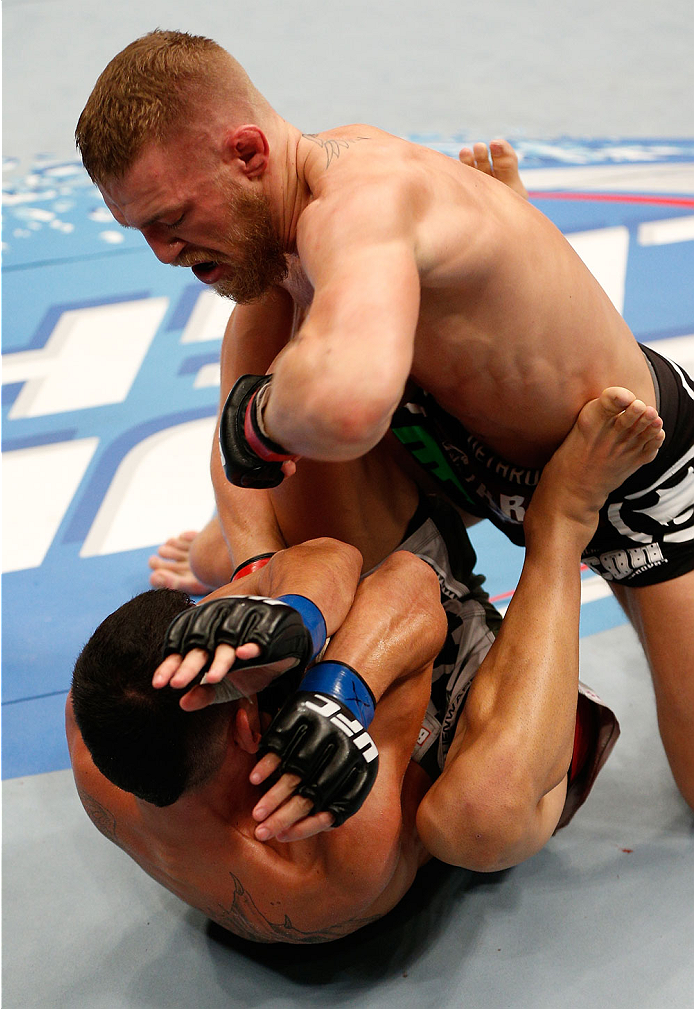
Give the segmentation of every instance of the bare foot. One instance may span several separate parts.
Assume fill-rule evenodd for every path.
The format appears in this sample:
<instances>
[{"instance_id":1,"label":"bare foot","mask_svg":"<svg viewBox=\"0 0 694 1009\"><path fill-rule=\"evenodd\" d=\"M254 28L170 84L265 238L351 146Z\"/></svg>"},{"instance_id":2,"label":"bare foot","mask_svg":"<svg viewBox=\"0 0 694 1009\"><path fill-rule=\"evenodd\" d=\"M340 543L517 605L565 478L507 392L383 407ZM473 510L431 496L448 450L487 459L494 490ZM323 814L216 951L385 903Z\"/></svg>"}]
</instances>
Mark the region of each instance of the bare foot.
<instances>
[{"instance_id":1,"label":"bare foot","mask_svg":"<svg viewBox=\"0 0 694 1009\"><path fill-rule=\"evenodd\" d=\"M190 566L190 550L192 542L198 534L194 531L184 531L179 536L170 538L158 549L157 554L150 557L148 563L153 572L149 579L151 585L156 588L168 588L184 591L192 595L204 595L211 591L211 587L197 579Z\"/></svg>"},{"instance_id":2,"label":"bare foot","mask_svg":"<svg viewBox=\"0 0 694 1009\"><path fill-rule=\"evenodd\" d=\"M490 175L502 182L524 198L528 199L528 193L520 178L518 167L518 158L512 146L506 141L502 139L490 141L489 149L485 143L475 143L472 148L463 148L459 153L459 159L461 163Z\"/></svg>"},{"instance_id":3,"label":"bare foot","mask_svg":"<svg viewBox=\"0 0 694 1009\"><path fill-rule=\"evenodd\" d=\"M654 407L647 406L626 389L612 386L582 408L572 429L545 467L526 517L532 515L531 523L542 525L552 513L576 521L587 535L586 546L597 527L598 513L610 493L618 487L641 466L654 460L665 437L661 419Z\"/></svg>"}]
</instances>

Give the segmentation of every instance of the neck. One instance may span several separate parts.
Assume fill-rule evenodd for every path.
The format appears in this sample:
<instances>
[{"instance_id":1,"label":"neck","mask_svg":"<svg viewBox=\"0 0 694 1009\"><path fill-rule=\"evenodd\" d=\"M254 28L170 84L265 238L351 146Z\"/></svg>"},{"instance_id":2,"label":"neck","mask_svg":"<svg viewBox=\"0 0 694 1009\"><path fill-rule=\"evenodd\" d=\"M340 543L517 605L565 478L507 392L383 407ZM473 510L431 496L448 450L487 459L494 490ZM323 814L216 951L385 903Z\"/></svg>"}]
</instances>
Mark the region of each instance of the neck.
<instances>
[{"instance_id":1,"label":"neck","mask_svg":"<svg viewBox=\"0 0 694 1009\"><path fill-rule=\"evenodd\" d=\"M269 169L264 180L264 190L272 208L275 224L287 252L294 252L296 247L296 234L299 217L311 201L312 195L306 177L305 168L306 156L300 149L302 135L296 127L278 117L268 129L267 134L271 152Z\"/></svg>"}]
</instances>

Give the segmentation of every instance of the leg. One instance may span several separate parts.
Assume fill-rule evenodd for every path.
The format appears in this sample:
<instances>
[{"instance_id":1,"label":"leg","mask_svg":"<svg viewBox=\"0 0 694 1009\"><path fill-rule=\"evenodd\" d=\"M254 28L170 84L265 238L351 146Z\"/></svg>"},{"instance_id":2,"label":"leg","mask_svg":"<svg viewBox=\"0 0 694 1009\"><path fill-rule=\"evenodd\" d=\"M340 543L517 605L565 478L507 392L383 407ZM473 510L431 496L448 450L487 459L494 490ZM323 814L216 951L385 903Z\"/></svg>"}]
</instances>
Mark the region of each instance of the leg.
<instances>
[{"instance_id":1,"label":"leg","mask_svg":"<svg viewBox=\"0 0 694 1009\"><path fill-rule=\"evenodd\" d=\"M486 174L491 175L508 186L522 197L528 199L528 193L520 178L518 167L518 159L516 153L508 142L504 140L495 140L490 142L491 159L486 143L475 143L472 149L464 147L459 153L459 160L467 166L476 168Z\"/></svg>"},{"instance_id":2,"label":"leg","mask_svg":"<svg viewBox=\"0 0 694 1009\"><path fill-rule=\"evenodd\" d=\"M153 572L150 576L150 584L156 588L163 587L185 591L192 595L203 595L229 582L232 571L232 565L216 514L201 532L186 531L170 539L158 549L157 554L150 557L149 566Z\"/></svg>"},{"instance_id":3,"label":"leg","mask_svg":"<svg viewBox=\"0 0 694 1009\"><path fill-rule=\"evenodd\" d=\"M673 775L680 791L689 805L694 811L694 570L675 579L655 585L638 588L613 587L613 591L628 615L640 638L652 672L660 732Z\"/></svg>"},{"instance_id":4,"label":"leg","mask_svg":"<svg viewBox=\"0 0 694 1009\"><path fill-rule=\"evenodd\" d=\"M578 687L578 628L580 605L580 556L597 526L598 512L610 491L655 454L663 438L656 412L622 389L610 389L584 407L572 431L545 468L525 521L527 549L523 572L500 633L474 679L443 771L421 804L416 821L427 850L440 859L480 871L494 871L514 864L537 852L556 829L566 798L566 775L573 749Z\"/></svg>"}]
</instances>

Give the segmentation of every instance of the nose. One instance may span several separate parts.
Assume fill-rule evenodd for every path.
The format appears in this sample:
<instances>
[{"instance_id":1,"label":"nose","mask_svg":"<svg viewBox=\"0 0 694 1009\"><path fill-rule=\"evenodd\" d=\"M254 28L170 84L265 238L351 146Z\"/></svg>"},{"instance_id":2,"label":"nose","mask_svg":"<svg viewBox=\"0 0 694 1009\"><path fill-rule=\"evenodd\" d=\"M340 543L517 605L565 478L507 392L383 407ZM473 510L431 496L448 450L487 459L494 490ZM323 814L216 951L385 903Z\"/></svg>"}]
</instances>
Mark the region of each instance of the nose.
<instances>
[{"instance_id":1,"label":"nose","mask_svg":"<svg viewBox=\"0 0 694 1009\"><path fill-rule=\"evenodd\" d=\"M186 245L184 241L173 236L158 234L152 230L147 229L143 234L148 244L159 261L167 265L173 263L177 258Z\"/></svg>"}]
</instances>

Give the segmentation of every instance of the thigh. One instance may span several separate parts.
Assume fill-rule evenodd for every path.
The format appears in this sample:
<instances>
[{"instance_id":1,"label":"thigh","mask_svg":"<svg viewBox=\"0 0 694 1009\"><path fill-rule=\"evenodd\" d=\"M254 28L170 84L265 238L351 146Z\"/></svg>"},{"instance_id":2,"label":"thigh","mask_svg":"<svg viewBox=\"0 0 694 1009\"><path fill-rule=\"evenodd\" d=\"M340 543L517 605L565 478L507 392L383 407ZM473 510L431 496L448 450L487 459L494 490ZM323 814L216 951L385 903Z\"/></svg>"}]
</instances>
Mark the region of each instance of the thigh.
<instances>
[{"instance_id":1,"label":"thigh","mask_svg":"<svg viewBox=\"0 0 694 1009\"><path fill-rule=\"evenodd\" d=\"M689 805L694 809L694 570L672 580L641 588L615 587L614 591L639 635L650 666L653 679L660 732L676 782Z\"/></svg>"}]
</instances>

